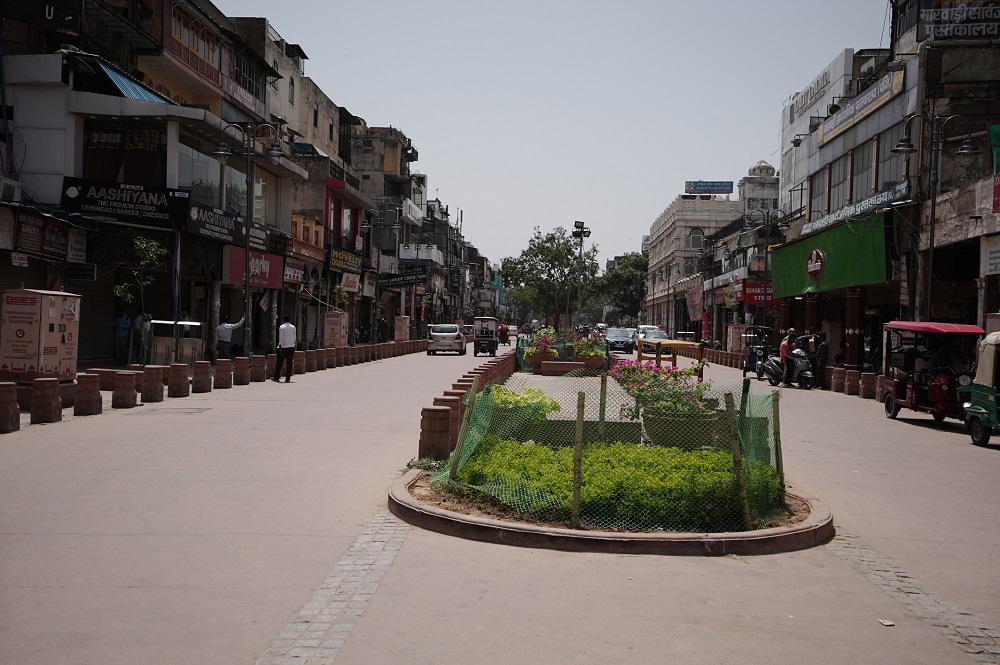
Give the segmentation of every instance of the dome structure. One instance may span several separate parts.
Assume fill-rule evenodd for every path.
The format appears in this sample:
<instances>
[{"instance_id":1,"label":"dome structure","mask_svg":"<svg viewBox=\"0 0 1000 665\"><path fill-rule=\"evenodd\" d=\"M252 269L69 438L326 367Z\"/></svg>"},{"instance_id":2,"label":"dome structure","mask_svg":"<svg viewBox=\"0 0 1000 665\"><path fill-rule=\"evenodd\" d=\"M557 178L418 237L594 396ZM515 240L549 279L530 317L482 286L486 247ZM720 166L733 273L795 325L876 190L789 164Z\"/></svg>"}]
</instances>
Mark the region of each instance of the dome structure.
<instances>
[{"instance_id":1,"label":"dome structure","mask_svg":"<svg viewBox=\"0 0 1000 665\"><path fill-rule=\"evenodd\" d=\"M762 159L749 169L748 174L750 176L774 176L777 170L767 162Z\"/></svg>"}]
</instances>

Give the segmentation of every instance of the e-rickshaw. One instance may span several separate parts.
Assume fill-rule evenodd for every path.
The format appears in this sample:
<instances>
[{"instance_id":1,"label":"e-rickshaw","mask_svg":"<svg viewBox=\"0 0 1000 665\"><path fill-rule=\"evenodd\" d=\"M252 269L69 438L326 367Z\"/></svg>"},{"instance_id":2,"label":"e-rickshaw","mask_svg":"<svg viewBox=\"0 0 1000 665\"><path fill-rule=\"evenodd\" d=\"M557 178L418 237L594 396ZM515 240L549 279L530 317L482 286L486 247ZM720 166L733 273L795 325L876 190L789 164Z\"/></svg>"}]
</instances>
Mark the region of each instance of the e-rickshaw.
<instances>
[{"instance_id":1,"label":"e-rickshaw","mask_svg":"<svg viewBox=\"0 0 1000 665\"><path fill-rule=\"evenodd\" d=\"M964 405L970 396L976 344L986 331L976 325L930 322L892 321L883 326L884 409L886 417L894 420L902 407L929 413L938 423L949 417L965 421Z\"/></svg>"},{"instance_id":2,"label":"e-rickshaw","mask_svg":"<svg viewBox=\"0 0 1000 665\"><path fill-rule=\"evenodd\" d=\"M999 427L996 381L997 377L997 362L1000 358L1000 332L992 332L980 342L976 372L971 387L970 401L964 404L966 426L973 444L984 447L988 444L993 431Z\"/></svg>"},{"instance_id":3,"label":"e-rickshaw","mask_svg":"<svg viewBox=\"0 0 1000 665\"><path fill-rule=\"evenodd\" d=\"M746 356L743 367L743 377L749 372L754 372L759 380L765 379L763 368L768 358L768 339L774 330L768 327L755 325L748 325L742 336L742 350Z\"/></svg>"},{"instance_id":4,"label":"e-rickshaw","mask_svg":"<svg viewBox=\"0 0 1000 665\"><path fill-rule=\"evenodd\" d=\"M498 346L498 341L499 319L492 317L476 317L474 321L474 357L480 353L488 353L495 357Z\"/></svg>"}]
</instances>

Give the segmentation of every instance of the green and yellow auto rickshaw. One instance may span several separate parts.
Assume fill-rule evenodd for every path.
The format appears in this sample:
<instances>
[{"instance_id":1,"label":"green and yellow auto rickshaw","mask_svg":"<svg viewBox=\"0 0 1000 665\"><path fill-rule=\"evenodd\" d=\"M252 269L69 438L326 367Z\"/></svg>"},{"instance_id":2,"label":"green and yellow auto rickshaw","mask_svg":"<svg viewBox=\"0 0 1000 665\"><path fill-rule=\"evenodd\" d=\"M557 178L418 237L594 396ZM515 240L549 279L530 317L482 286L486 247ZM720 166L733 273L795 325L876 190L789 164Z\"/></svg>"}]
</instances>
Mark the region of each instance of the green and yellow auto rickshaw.
<instances>
[{"instance_id":1,"label":"green and yellow auto rickshaw","mask_svg":"<svg viewBox=\"0 0 1000 665\"><path fill-rule=\"evenodd\" d=\"M971 401L965 404L965 421L973 444L980 446L987 446L993 431L999 427L996 383L997 377L997 363L1000 358L1000 332L994 332L987 335L980 343L976 371L971 387Z\"/></svg>"}]
</instances>

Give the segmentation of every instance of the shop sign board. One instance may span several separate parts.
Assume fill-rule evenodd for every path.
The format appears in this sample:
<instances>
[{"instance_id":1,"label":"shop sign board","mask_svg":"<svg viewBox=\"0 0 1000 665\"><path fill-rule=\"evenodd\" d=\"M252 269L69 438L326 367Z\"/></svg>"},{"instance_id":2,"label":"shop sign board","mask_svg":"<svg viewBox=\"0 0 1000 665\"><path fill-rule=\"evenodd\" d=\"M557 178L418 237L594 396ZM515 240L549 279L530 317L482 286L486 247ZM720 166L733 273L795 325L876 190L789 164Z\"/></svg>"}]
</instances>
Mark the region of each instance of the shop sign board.
<instances>
[{"instance_id":1,"label":"shop sign board","mask_svg":"<svg viewBox=\"0 0 1000 665\"><path fill-rule=\"evenodd\" d=\"M814 280L819 280L823 273L825 266L825 258L823 252L818 249L813 249L807 258L807 263L806 270L808 275Z\"/></svg>"},{"instance_id":2,"label":"shop sign board","mask_svg":"<svg viewBox=\"0 0 1000 665\"><path fill-rule=\"evenodd\" d=\"M68 240L66 256L67 263L86 263L86 248L87 234L85 229L68 228Z\"/></svg>"},{"instance_id":3,"label":"shop sign board","mask_svg":"<svg viewBox=\"0 0 1000 665\"><path fill-rule=\"evenodd\" d=\"M685 194L728 194L734 191L734 181L685 181Z\"/></svg>"},{"instance_id":4,"label":"shop sign board","mask_svg":"<svg viewBox=\"0 0 1000 665\"><path fill-rule=\"evenodd\" d=\"M383 273L379 274L377 284L379 288L387 288L417 284L426 284L428 277L428 268L425 266L419 266L397 273Z\"/></svg>"},{"instance_id":5,"label":"shop sign board","mask_svg":"<svg viewBox=\"0 0 1000 665\"><path fill-rule=\"evenodd\" d=\"M848 219L862 216L888 204L902 199L909 195L909 180L905 180L856 203L840 209L824 217L808 222L803 226L801 235L808 235L822 230Z\"/></svg>"},{"instance_id":6,"label":"shop sign board","mask_svg":"<svg viewBox=\"0 0 1000 665\"><path fill-rule=\"evenodd\" d=\"M250 286L271 289L278 289L282 288L283 268L283 257L277 255L250 251ZM234 246L224 246L223 251L223 271L222 280L224 284L233 285L243 284L246 271L245 252L242 247Z\"/></svg>"},{"instance_id":7,"label":"shop sign board","mask_svg":"<svg viewBox=\"0 0 1000 665\"><path fill-rule=\"evenodd\" d=\"M744 300L745 304L759 306L765 304L765 299L767 304L775 304L780 303L778 299L774 298L772 285L769 283L760 283L747 281L744 286Z\"/></svg>"},{"instance_id":8,"label":"shop sign board","mask_svg":"<svg viewBox=\"0 0 1000 665\"><path fill-rule=\"evenodd\" d=\"M1000 4L994 0L967 0L961 3L944 2L938 0L932 3L921 4L918 40L979 39L995 39L1000 36Z\"/></svg>"},{"instance_id":9,"label":"shop sign board","mask_svg":"<svg viewBox=\"0 0 1000 665\"><path fill-rule=\"evenodd\" d=\"M81 0L49 0L42 2L35 0L4 0L4 18L10 20L16 20L54 30L64 31L75 34L79 33L83 4Z\"/></svg>"},{"instance_id":10,"label":"shop sign board","mask_svg":"<svg viewBox=\"0 0 1000 665\"><path fill-rule=\"evenodd\" d=\"M358 293L360 286L360 274L345 272L342 273L341 284L348 293Z\"/></svg>"},{"instance_id":11,"label":"shop sign board","mask_svg":"<svg viewBox=\"0 0 1000 665\"><path fill-rule=\"evenodd\" d=\"M904 71L887 72L878 81L852 100L845 102L841 109L822 123L819 128L817 136L817 145L821 146L858 123L879 108L886 104L889 100L903 91Z\"/></svg>"},{"instance_id":12,"label":"shop sign board","mask_svg":"<svg viewBox=\"0 0 1000 665\"><path fill-rule=\"evenodd\" d=\"M69 239L68 230L68 225L61 221L44 216L30 209L19 209L16 216L16 228L15 243L18 251L31 253L60 260L66 260Z\"/></svg>"},{"instance_id":13,"label":"shop sign board","mask_svg":"<svg viewBox=\"0 0 1000 665\"><path fill-rule=\"evenodd\" d=\"M187 212L190 204L190 193L183 190L149 187L122 183L95 181L64 176L61 206L64 210L93 215L103 215L141 220L148 224L158 224L168 228L174 221L180 221Z\"/></svg>"},{"instance_id":14,"label":"shop sign board","mask_svg":"<svg viewBox=\"0 0 1000 665\"><path fill-rule=\"evenodd\" d=\"M286 282L300 284L303 282L305 271L305 264L300 261L288 258L285 259L284 276L284 281Z\"/></svg>"},{"instance_id":15,"label":"shop sign board","mask_svg":"<svg viewBox=\"0 0 1000 665\"><path fill-rule=\"evenodd\" d=\"M1000 174L995 174L993 177L993 206L992 211L995 213L1000 211Z\"/></svg>"},{"instance_id":16,"label":"shop sign board","mask_svg":"<svg viewBox=\"0 0 1000 665\"><path fill-rule=\"evenodd\" d=\"M329 267L336 271L350 272L360 274L362 270L362 266L363 256L340 248L331 248L329 254Z\"/></svg>"},{"instance_id":17,"label":"shop sign board","mask_svg":"<svg viewBox=\"0 0 1000 665\"><path fill-rule=\"evenodd\" d=\"M396 342L409 341L410 325L410 316L396 316L394 319L394 338Z\"/></svg>"},{"instance_id":18,"label":"shop sign board","mask_svg":"<svg viewBox=\"0 0 1000 665\"><path fill-rule=\"evenodd\" d=\"M68 280L91 281L96 281L96 269L97 267L95 263L67 263L65 270L65 278Z\"/></svg>"},{"instance_id":19,"label":"shop sign board","mask_svg":"<svg viewBox=\"0 0 1000 665\"><path fill-rule=\"evenodd\" d=\"M195 235L217 240L230 245L245 246L244 236L246 229L243 217L227 211L198 203L192 202L188 212L187 231ZM250 237L249 242L251 250L259 252L267 252L270 248L270 239L271 231L268 225L255 222L250 222Z\"/></svg>"},{"instance_id":20,"label":"shop sign board","mask_svg":"<svg viewBox=\"0 0 1000 665\"><path fill-rule=\"evenodd\" d=\"M376 287L377 277L376 273L370 271L363 274L362 296L367 297L373 297L375 293Z\"/></svg>"},{"instance_id":21,"label":"shop sign board","mask_svg":"<svg viewBox=\"0 0 1000 665\"><path fill-rule=\"evenodd\" d=\"M986 275L991 275L1000 274L1000 234L991 235L983 237L981 244L981 274Z\"/></svg>"}]
</instances>

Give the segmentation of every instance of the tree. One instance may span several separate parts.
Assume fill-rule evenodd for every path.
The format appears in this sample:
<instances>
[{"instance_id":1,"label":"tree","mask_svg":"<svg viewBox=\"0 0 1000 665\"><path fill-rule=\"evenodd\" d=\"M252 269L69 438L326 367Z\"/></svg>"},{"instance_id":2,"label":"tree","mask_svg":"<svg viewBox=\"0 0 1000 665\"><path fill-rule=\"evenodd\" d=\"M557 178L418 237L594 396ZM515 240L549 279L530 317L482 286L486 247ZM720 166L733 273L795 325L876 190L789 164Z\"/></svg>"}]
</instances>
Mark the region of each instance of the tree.
<instances>
[{"instance_id":1,"label":"tree","mask_svg":"<svg viewBox=\"0 0 1000 665\"><path fill-rule=\"evenodd\" d=\"M599 279L599 290L603 295L608 303L612 305L617 312L619 319L637 320L639 311L646 292L646 283L648 272L648 255L644 253L628 253L620 260L615 268L609 271Z\"/></svg>"},{"instance_id":2,"label":"tree","mask_svg":"<svg viewBox=\"0 0 1000 665\"><path fill-rule=\"evenodd\" d=\"M593 245L581 253L579 243L562 227L557 227L552 231L544 234L536 226L527 248L517 257L507 257L502 260L500 270L506 289L513 294L515 300L531 312L547 315L570 314L582 288L587 280L592 280L596 272L597 245Z\"/></svg>"}]
</instances>

